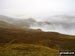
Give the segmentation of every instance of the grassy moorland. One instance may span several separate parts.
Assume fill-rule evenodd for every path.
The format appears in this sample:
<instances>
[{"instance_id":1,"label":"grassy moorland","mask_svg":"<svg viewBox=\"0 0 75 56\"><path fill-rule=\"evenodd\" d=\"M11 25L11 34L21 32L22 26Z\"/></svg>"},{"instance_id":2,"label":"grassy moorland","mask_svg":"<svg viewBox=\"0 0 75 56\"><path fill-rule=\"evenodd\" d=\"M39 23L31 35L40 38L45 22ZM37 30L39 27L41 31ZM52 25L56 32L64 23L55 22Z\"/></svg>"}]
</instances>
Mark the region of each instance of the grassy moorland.
<instances>
[{"instance_id":1,"label":"grassy moorland","mask_svg":"<svg viewBox=\"0 0 75 56\"><path fill-rule=\"evenodd\" d=\"M65 51L69 50L74 51L75 49L75 36L71 36L58 33L54 32L42 32L42 31L38 29L39 30L26 29L22 29L14 27L10 24L4 23L5 22L0 22L0 56L58 56L58 51L65 50Z\"/></svg>"},{"instance_id":2,"label":"grassy moorland","mask_svg":"<svg viewBox=\"0 0 75 56\"><path fill-rule=\"evenodd\" d=\"M35 31L27 31L18 29L14 29L0 28L0 55L3 56L15 56L13 55L18 56L26 56L24 55L29 56L58 56L58 51L63 50L68 51L66 50L70 50L74 51L75 49L75 37L74 36L70 36L61 34L54 32L49 32Z\"/></svg>"},{"instance_id":3,"label":"grassy moorland","mask_svg":"<svg viewBox=\"0 0 75 56\"><path fill-rule=\"evenodd\" d=\"M7 46L4 48L5 47L1 47L0 54L0 56L58 56L58 51L54 49L53 49L43 46L39 45L41 46L38 45L28 44L12 44Z\"/></svg>"}]
</instances>

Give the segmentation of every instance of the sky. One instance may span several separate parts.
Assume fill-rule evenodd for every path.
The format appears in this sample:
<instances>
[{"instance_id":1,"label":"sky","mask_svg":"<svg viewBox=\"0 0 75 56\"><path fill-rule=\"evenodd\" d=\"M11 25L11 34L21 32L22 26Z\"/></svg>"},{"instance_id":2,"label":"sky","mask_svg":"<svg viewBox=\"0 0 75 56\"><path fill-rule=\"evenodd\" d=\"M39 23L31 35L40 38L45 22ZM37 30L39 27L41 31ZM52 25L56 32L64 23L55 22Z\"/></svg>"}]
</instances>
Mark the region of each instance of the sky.
<instances>
[{"instance_id":1,"label":"sky","mask_svg":"<svg viewBox=\"0 0 75 56\"><path fill-rule=\"evenodd\" d=\"M20 17L25 18L30 18L28 17L32 18L36 18L37 20L41 20L43 18L47 17L51 15L54 15L59 14L57 15L62 14L64 14L75 15L75 0L0 0L0 15L6 15L15 17L19 17L22 18Z\"/></svg>"},{"instance_id":2,"label":"sky","mask_svg":"<svg viewBox=\"0 0 75 56\"><path fill-rule=\"evenodd\" d=\"M25 19L29 18L36 19L34 20L39 22L35 22L34 25L30 25L30 28L35 29L42 29L44 31L53 31L67 34L71 35L75 35L75 0L0 0L0 15L6 15L4 16L14 17L14 19ZM19 22L21 22L20 20Z\"/></svg>"}]
</instances>

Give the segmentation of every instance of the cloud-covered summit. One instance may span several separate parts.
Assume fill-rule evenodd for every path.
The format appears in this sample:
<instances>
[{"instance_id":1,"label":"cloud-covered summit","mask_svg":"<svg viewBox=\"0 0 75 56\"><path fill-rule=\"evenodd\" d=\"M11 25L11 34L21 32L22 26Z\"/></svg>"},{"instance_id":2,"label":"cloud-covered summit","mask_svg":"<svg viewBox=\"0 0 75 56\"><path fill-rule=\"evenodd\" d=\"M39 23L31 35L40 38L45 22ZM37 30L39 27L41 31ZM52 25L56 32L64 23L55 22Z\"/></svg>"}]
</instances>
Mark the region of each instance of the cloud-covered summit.
<instances>
[{"instance_id":1,"label":"cloud-covered summit","mask_svg":"<svg viewBox=\"0 0 75 56\"><path fill-rule=\"evenodd\" d=\"M15 26L22 28L26 28L35 29L40 29L46 32L48 31L49 32L59 32L64 34L75 35L75 17L73 16L59 15L55 16L52 16L45 19L41 21L37 21L33 18L23 19L18 19L16 20L13 18L8 17L4 16L0 16L0 21L5 21L12 24ZM11 23L11 22L12 22L13 23Z\"/></svg>"},{"instance_id":2,"label":"cloud-covered summit","mask_svg":"<svg viewBox=\"0 0 75 56\"><path fill-rule=\"evenodd\" d=\"M43 22L37 22L34 27L33 25L31 28L35 29L39 28L43 30L44 31L50 31L59 32L65 34L75 35L75 17L73 16L68 16L62 15L58 15L56 16L52 16L48 18L47 17L44 21L43 19Z\"/></svg>"}]
</instances>

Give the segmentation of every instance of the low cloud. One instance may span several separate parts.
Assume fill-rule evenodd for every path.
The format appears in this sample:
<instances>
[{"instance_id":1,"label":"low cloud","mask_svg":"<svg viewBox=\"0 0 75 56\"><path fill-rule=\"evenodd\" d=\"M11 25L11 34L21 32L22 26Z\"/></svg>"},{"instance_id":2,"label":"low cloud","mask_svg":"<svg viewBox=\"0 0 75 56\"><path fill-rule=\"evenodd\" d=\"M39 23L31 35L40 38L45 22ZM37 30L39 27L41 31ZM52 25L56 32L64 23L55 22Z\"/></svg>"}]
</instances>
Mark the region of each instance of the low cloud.
<instances>
[{"instance_id":1,"label":"low cloud","mask_svg":"<svg viewBox=\"0 0 75 56\"><path fill-rule=\"evenodd\" d=\"M75 17L71 16L67 16L63 15L65 16L60 15L58 16L52 16L48 18L46 18L46 19L41 21L37 21L32 18L26 19L21 19L15 20L11 18L3 16L0 16L0 20L2 20L8 22L12 22L12 24L18 27L24 28L37 29L41 29L42 31L49 32L59 32L64 34L75 35Z\"/></svg>"},{"instance_id":2,"label":"low cloud","mask_svg":"<svg viewBox=\"0 0 75 56\"><path fill-rule=\"evenodd\" d=\"M40 28L41 29L44 31L50 31L59 32L64 34L75 35L75 17L71 16L53 16L51 17L50 17L44 20L45 21L38 22L31 26L31 28L36 29Z\"/></svg>"}]
</instances>

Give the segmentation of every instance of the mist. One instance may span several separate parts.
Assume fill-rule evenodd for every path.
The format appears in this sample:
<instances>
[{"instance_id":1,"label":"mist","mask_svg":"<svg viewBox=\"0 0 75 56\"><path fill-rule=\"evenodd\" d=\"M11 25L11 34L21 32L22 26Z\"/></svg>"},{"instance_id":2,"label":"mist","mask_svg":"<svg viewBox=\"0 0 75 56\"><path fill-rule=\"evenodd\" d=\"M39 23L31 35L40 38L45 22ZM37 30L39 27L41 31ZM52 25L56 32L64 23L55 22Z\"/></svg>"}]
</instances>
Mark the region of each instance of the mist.
<instances>
[{"instance_id":1,"label":"mist","mask_svg":"<svg viewBox=\"0 0 75 56\"><path fill-rule=\"evenodd\" d=\"M49 16L56 15L64 14L71 15L75 16L75 0L0 0L0 13L1 15L5 15L13 17L24 18L30 18L28 17L33 18L35 18L37 20L42 20L47 17Z\"/></svg>"},{"instance_id":2,"label":"mist","mask_svg":"<svg viewBox=\"0 0 75 56\"><path fill-rule=\"evenodd\" d=\"M34 29L40 29L46 32L46 31L49 32L59 32L64 34L75 35L75 0L0 0L0 15L4 15L9 17L8 18L3 16L2 19L0 16L0 20L1 20L14 24L18 26L23 27Z\"/></svg>"}]
</instances>

